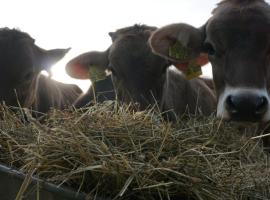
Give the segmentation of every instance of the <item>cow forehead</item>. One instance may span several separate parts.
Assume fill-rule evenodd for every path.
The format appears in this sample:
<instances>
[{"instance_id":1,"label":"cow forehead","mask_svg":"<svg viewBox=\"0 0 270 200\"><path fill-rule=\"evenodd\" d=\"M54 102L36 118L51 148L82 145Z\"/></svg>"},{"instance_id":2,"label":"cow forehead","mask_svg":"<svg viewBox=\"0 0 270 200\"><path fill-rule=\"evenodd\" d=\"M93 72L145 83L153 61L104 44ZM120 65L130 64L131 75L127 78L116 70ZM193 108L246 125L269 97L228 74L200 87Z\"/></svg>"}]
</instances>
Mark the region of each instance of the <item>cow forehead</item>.
<instances>
[{"instance_id":1,"label":"cow forehead","mask_svg":"<svg viewBox=\"0 0 270 200\"><path fill-rule=\"evenodd\" d=\"M15 29L4 28L0 28L0 39L3 40L10 41L27 40L32 43L34 43L35 40L28 34L19 30Z\"/></svg>"},{"instance_id":2,"label":"cow forehead","mask_svg":"<svg viewBox=\"0 0 270 200\"><path fill-rule=\"evenodd\" d=\"M228 4L223 3L218 7L214 10L213 15L209 20L206 27L206 34L209 40L209 36L213 40L222 41L223 43L228 42L235 42L247 39L249 42L261 40L269 39L270 31L270 9L269 5L265 4L251 4L248 7L247 4L239 5L236 6L228 1L224 1Z\"/></svg>"},{"instance_id":3,"label":"cow forehead","mask_svg":"<svg viewBox=\"0 0 270 200\"><path fill-rule=\"evenodd\" d=\"M27 40L1 40L0 38L0 60L3 60L16 61L16 59L22 59L23 56L25 59L26 55L28 58L32 57L32 50L34 46L32 42L30 42Z\"/></svg>"},{"instance_id":4,"label":"cow forehead","mask_svg":"<svg viewBox=\"0 0 270 200\"><path fill-rule=\"evenodd\" d=\"M12 54L13 53L14 55L19 53L22 54L26 51L34 46L34 39L29 36L28 34L15 29L2 28L1 30L0 28L0 43L1 57L5 51L8 55L10 53Z\"/></svg>"},{"instance_id":5,"label":"cow forehead","mask_svg":"<svg viewBox=\"0 0 270 200\"><path fill-rule=\"evenodd\" d=\"M123 28L119 29L115 32L116 36L121 35L125 35L132 34L137 35L145 32L146 31L153 31L157 29L156 27L144 25L140 25L136 24L136 25Z\"/></svg>"},{"instance_id":6,"label":"cow forehead","mask_svg":"<svg viewBox=\"0 0 270 200\"><path fill-rule=\"evenodd\" d=\"M219 5L212 11L212 14L216 15L219 14L234 10L235 11L245 12L247 10L251 10L256 11L256 10L260 12L265 12L266 15L269 11L269 4L267 3L263 0L224 0L217 4Z\"/></svg>"},{"instance_id":7,"label":"cow forehead","mask_svg":"<svg viewBox=\"0 0 270 200\"><path fill-rule=\"evenodd\" d=\"M134 70L139 68L143 69L147 65L151 63L152 63L154 54L152 54L152 52L147 42L147 38L136 35L135 36L131 36L123 37L119 37L119 38L115 40L110 49L109 57L110 61L110 62L113 66L118 68L118 70L123 69L127 69L125 70L131 69L134 73Z\"/></svg>"},{"instance_id":8,"label":"cow forehead","mask_svg":"<svg viewBox=\"0 0 270 200\"><path fill-rule=\"evenodd\" d=\"M119 33L113 42L110 49L110 54L120 53L122 56L129 57L129 56L134 57L140 55L144 55L145 52L151 52L147 42L150 35L144 33L143 30L146 28L136 27L136 31L134 30L134 26L123 29L124 31ZM131 28L132 30L128 29Z\"/></svg>"},{"instance_id":9,"label":"cow forehead","mask_svg":"<svg viewBox=\"0 0 270 200\"><path fill-rule=\"evenodd\" d=\"M215 40L223 42L223 43L228 42L239 42L242 40L247 40L251 43L256 40L257 43L260 40L265 40L270 38L270 24L266 21L262 19L256 18L251 18L243 20L243 19L235 17L231 17L226 19L223 19L215 18L209 21L206 28L206 35L208 39L210 37L215 43Z\"/></svg>"},{"instance_id":10,"label":"cow forehead","mask_svg":"<svg viewBox=\"0 0 270 200\"><path fill-rule=\"evenodd\" d=\"M0 67L1 77L3 76L7 76L7 75L16 77L23 73L24 70L33 68L33 65L35 61L34 54L34 45L32 40L29 40L29 38L19 37L9 36L11 37L0 37Z\"/></svg>"},{"instance_id":11,"label":"cow forehead","mask_svg":"<svg viewBox=\"0 0 270 200\"><path fill-rule=\"evenodd\" d=\"M266 24L270 24L270 6L266 3L264 1L252 0L254 1L242 0L226 0L219 4L218 3L218 7L214 9L212 13L213 15L209 21L213 21L217 23L227 23L235 22L230 25L236 24L237 25L241 25L237 23L239 23L262 22ZM238 1L238 4L234 3Z\"/></svg>"}]
</instances>

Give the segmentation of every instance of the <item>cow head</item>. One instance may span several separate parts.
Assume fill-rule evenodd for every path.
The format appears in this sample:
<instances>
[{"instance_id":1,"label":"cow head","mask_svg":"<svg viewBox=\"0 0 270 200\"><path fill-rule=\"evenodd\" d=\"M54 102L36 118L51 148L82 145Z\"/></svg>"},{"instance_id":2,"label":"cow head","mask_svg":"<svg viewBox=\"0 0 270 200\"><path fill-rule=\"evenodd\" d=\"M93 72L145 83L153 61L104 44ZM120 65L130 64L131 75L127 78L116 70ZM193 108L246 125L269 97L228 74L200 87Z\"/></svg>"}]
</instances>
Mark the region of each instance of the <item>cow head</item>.
<instances>
[{"instance_id":1,"label":"cow head","mask_svg":"<svg viewBox=\"0 0 270 200\"><path fill-rule=\"evenodd\" d=\"M18 101L22 106L31 102L25 102L34 98L34 91L30 91L35 89L35 83L39 73L43 70L47 70L67 53L69 49L56 49L47 51L41 48L34 44L34 40L26 33L14 29L2 28L0 31L0 101L13 106L17 105Z\"/></svg>"},{"instance_id":2,"label":"cow head","mask_svg":"<svg viewBox=\"0 0 270 200\"><path fill-rule=\"evenodd\" d=\"M112 44L107 51L101 52L90 52L80 55L69 62L66 67L68 73L73 77L82 79L89 78L89 72L91 77L91 69L93 66L102 70L107 70L111 71L114 85L119 98L124 101L128 102L131 101L140 102L142 107L149 105L149 101L158 96L155 92L155 87L160 86L161 88L162 82L161 77L165 72L169 64L166 59L164 59L152 53L151 49L148 43L148 40L151 34L157 28L143 25L135 25L127 28L120 29L115 32L110 32L109 34L112 40ZM144 101L146 105L142 105Z\"/></svg>"},{"instance_id":3,"label":"cow head","mask_svg":"<svg viewBox=\"0 0 270 200\"><path fill-rule=\"evenodd\" d=\"M270 99L269 95L270 81L270 6L261 0L227 0L221 2L213 12L213 15L203 27L199 28L195 28L186 24L175 24L164 27L156 31L152 36L150 41L153 52L159 55L180 63L189 60L203 58L203 54L207 54L213 68L213 77L218 98L217 116L225 119L229 119L239 121L270 121ZM177 42L186 48L187 56L183 59L172 58L169 54L169 48Z\"/></svg>"}]
</instances>

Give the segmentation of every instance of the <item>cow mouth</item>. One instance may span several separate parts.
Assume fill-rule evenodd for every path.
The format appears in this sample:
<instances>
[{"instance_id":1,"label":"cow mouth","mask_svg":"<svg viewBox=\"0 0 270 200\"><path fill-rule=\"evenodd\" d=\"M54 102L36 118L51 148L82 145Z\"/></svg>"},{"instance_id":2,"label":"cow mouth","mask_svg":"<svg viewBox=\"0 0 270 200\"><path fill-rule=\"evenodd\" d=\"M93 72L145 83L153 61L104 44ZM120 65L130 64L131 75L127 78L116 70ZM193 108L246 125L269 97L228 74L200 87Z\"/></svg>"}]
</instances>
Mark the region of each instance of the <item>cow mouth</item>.
<instances>
[{"instance_id":1,"label":"cow mouth","mask_svg":"<svg viewBox=\"0 0 270 200\"><path fill-rule=\"evenodd\" d=\"M230 121L243 122L250 122L254 123L263 121L263 115L259 116L255 116L248 114L237 115L231 114L229 121L230 119Z\"/></svg>"},{"instance_id":2,"label":"cow mouth","mask_svg":"<svg viewBox=\"0 0 270 200\"><path fill-rule=\"evenodd\" d=\"M251 115L247 114L230 114L226 113L226 114L221 116L219 115L216 117L222 120L223 121L228 122L232 122L232 123L234 122L243 124L248 123L256 123L270 121L268 120L264 120L264 115L258 116Z\"/></svg>"}]
</instances>

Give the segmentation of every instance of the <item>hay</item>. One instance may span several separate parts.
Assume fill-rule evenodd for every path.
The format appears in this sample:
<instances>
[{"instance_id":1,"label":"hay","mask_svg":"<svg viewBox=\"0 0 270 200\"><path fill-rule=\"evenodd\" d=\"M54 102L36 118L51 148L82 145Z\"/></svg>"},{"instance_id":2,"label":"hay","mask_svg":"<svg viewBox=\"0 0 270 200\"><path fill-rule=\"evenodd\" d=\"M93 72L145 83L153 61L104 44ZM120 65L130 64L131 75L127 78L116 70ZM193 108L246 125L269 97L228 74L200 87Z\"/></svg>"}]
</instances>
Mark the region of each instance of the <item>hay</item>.
<instances>
[{"instance_id":1,"label":"hay","mask_svg":"<svg viewBox=\"0 0 270 200\"><path fill-rule=\"evenodd\" d=\"M89 193L89 199L93 199L97 195L106 196L117 199L205 199L209 200L226 199L270 199L269 172L267 156L260 146L259 139L252 139L249 133L254 132L253 126L237 127L231 124L221 122L213 117L206 118L200 117L180 120L176 125L164 122L161 116L153 111L131 112L128 106L119 106L112 102L102 103L84 110L70 111L53 111L42 120L42 124L28 115L20 118L20 112L16 114L5 107L1 107L2 117L0 124L0 162L19 169L25 172L31 172L53 183L72 187L79 192Z\"/></svg>"}]
</instances>

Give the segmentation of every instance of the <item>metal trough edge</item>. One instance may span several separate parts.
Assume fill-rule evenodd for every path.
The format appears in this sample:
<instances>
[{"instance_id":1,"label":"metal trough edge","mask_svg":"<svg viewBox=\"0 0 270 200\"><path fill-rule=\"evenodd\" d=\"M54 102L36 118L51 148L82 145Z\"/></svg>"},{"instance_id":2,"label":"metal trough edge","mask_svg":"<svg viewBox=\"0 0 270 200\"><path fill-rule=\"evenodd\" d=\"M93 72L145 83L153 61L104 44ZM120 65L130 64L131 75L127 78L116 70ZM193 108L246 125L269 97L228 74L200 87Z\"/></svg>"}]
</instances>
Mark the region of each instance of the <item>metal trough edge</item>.
<instances>
[{"instance_id":1,"label":"metal trough edge","mask_svg":"<svg viewBox=\"0 0 270 200\"><path fill-rule=\"evenodd\" d=\"M55 185L38 178L32 176L31 180L31 184L30 182L27 192L31 187L32 190L34 186L36 188L37 184L39 184L40 194L40 199L53 200L70 200L68 199L77 200L82 200L86 199L86 194L82 193L78 193L67 188L63 187L58 187ZM16 196L26 176L25 174L16 170L0 164L0 199L3 200L10 200L15 199ZM35 199L36 199L36 190L34 190L30 196L31 197L25 197L30 200Z\"/></svg>"}]
</instances>

